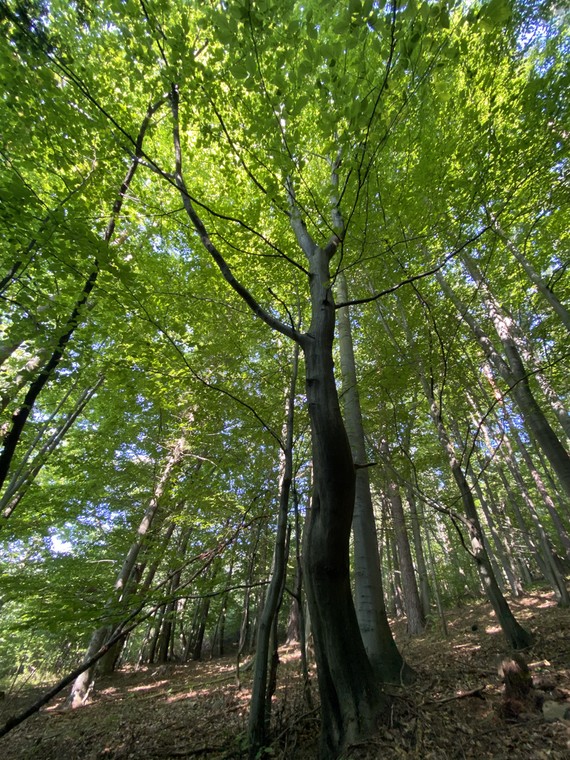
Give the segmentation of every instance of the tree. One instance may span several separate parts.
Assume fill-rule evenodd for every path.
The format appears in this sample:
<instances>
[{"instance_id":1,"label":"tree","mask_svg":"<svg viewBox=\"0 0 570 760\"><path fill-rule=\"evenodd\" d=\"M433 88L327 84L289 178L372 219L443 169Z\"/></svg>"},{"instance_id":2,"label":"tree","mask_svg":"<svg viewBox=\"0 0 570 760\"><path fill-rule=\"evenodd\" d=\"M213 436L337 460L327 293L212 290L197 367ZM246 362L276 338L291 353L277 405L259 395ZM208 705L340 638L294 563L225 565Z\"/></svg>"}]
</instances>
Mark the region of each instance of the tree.
<instances>
[{"instance_id":1,"label":"tree","mask_svg":"<svg viewBox=\"0 0 570 760\"><path fill-rule=\"evenodd\" d=\"M322 755L332 757L387 715L388 699L380 691L359 633L350 587L349 541L356 489L363 482L340 409L334 363L336 310L351 306L355 332L364 328L358 382L366 431L386 432L391 453L421 393L405 391L390 427L368 381L380 363L369 345L382 341L365 302L386 300L421 279L434 298L455 389L443 388L446 426L428 434L426 420L440 398L422 400L422 424L407 449L414 460L406 464L417 496L443 510L429 522L449 597L474 579L456 557L443 558L449 543L451 507L445 493L454 477L468 503L461 463L454 451L453 474L444 475L437 434L451 457L455 422L461 434L469 415L461 389L481 364L480 348L450 316L448 304L431 280L458 272L453 288L473 299L477 316L489 333L488 309L455 259L477 243L493 254L500 226L520 246L529 238L527 256L562 304L565 287L559 252L548 252L550 241L565 241L563 117L563 24L551 20L543 7L497 0L474 7L430 2L399 3L244 0L215 5L159 0L75 6L54 0L51 4L2 2L3 58L16 83L6 80L0 105L12 135L29 132L29 142L11 137L2 166L2 185L11 201L1 234L12 242L4 261L7 322L1 354L10 376L6 396L8 416L32 406L9 460L17 473L43 421L54 414L73 380L82 379L75 396L94 384L90 363L96 358L115 408L106 409L95 393L78 424L67 430L10 520L22 556L50 530L63 531L82 547L87 532L66 523L87 514L108 531L101 543L117 561L127 553L142 496L124 474L128 470L149 476L148 461L158 461L150 416L165 408L170 422L180 411L172 396L192 393L203 427L216 437L210 474L236 514L266 488L267 472L274 476L281 387L272 380L283 364L283 335L303 352L307 404L299 412L311 421L314 493L305 528L305 576L315 638L323 716ZM562 329L552 302L534 318L501 260L489 286L498 303L511 296L541 369L563 402ZM103 227L123 176L133 162L138 167L117 219L118 246L108 246ZM26 395L72 327L56 367L62 387L46 381L34 398ZM408 355L399 349L382 353L382 366L410 377ZM91 485L79 483L85 504L65 504L62 493L81 472ZM213 523L197 533L213 545L227 516L216 502ZM510 393L531 383L525 366L506 380ZM403 300L416 342L421 329L413 302ZM340 273L346 277L352 301L334 300ZM231 573L243 581L248 565L237 549ZM204 505L184 503L184 519L204 517ZM144 145L136 146L141 123L159 101L164 107L150 114ZM403 378L392 377L377 398L395 396ZM434 348L419 340L419 357L428 367ZM175 568L166 560L154 570L162 583ZM161 598L154 616L157 637L159 617L174 600ZM192 605L175 609L187 632ZM107 490L94 482L101 464L111 483ZM518 487L514 474L504 469L504 489ZM251 484L242 472L244 454L251 463ZM476 540L477 504L468 502ZM525 49L530 22L539 30ZM96 459L84 464L94 438ZM22 233L16 246L9 236L12 228ZM57 304L45 296L57 284ZM64 408L52 418L65 427ZM250 588L261 568L253 561ZM45 568L58 563L42 551ZM207 601L195 603L203 621ZM549 179L530 179L532 167ZM265 549L270 529L258 533ZM112 430L116 447L103 439ZM83 290L97 268L92 289ZM495 404L490 389L480 395Z\"/></svg>"}]
</instances>

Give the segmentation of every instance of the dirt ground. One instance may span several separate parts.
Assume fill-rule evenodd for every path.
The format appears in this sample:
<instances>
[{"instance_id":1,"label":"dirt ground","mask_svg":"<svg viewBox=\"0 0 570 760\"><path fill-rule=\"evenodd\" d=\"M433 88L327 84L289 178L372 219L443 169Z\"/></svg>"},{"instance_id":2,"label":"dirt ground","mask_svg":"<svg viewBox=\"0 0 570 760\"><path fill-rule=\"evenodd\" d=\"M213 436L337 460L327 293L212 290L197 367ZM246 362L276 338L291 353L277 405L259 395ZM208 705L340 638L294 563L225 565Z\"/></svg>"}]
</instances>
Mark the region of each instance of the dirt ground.
<instances>
[{"instance_id":1,"label":"dirt ground","mask_svg":"<svg viewBox=\"0 0 570 760\"><path fill-rule=\"evenodd\" d=\"M394 625L398 646L419 676L413 687L390 689L395 699L390 720L370 740L347 749L344 758L371 759L461 760L466 758L524 760L568 760L570 756L570 610L557 608L551 594L537 592L510 603L518 621L534 633L537 641L524 655L533 678L537 707L505 710L503 689L497 666L509 652L489 604L477 603L446 613L448 636L444 636L438 620L423 637L408 637L401 621ZM202 757L214 760L245 758L249 689L248 674L244 674L241 689L236 685L235 662L229 658L198 663L124 670L97 683L85 707L70 712L62 709L64 694L0 740L0 757L4 760L161 760ZM299 676L299 657L294 647L281 649L278 690L273 705L272 733L275 740L265 756L287 760L309 760L317 756L319 720L318 708L306 706ZM7 695L0 705L1 724L30 705L43 691L38 688ZM316 677L313 672L313 696L317 698Z\"/></svg>"}]
</instances>

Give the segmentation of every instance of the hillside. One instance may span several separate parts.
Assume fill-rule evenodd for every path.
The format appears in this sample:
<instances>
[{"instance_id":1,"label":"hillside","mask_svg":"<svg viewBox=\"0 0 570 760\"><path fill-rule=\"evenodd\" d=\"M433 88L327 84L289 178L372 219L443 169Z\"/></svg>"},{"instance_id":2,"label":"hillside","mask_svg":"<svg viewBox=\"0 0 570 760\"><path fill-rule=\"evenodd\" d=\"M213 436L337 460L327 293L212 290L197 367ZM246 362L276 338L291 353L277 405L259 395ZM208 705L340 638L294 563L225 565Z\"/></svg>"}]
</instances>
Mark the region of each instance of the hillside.
<instances>
[{"instance_id":1,"label":"hillside","mask_svg":"<svg viewBox=\"0 0 570 760\"><path fill-rule=\"evenodd\" d=\"M570 757L570 720L563 717L570 704L570 610L557 608L550 594L536 592L512 603L515 613L537 635L534 647L525 653L539 700L544 702L542 711L524 712L517 717L503 709L503 688L496 668L507 653L489 604L475 603L447 613L448 639L444 638L437 620L428 634L413 640L406 636L402 622L395 625L398 643L420 677L412 689L398 689L392 728L382 730L367 743L351 748L346 757L395 759L404 757L440 760L467 758L558 759ZM72 712L62 710L63 697L0 740L0 755L7 760L161 760L200 757L216 760L246 757L245 740L249 694L246 673L241 688L237 688L233 658L205 662L122 670L112 677L98 682L85 707ZM281 649L280 681L273 709L274 743L269 756L291 760L315 757L318 728L317 711L306 708L298 675L298 656L293 647ZM6 695L0 715L3 721L28 705L42 692L39 688Z\"/></svg>"}]
</instances>

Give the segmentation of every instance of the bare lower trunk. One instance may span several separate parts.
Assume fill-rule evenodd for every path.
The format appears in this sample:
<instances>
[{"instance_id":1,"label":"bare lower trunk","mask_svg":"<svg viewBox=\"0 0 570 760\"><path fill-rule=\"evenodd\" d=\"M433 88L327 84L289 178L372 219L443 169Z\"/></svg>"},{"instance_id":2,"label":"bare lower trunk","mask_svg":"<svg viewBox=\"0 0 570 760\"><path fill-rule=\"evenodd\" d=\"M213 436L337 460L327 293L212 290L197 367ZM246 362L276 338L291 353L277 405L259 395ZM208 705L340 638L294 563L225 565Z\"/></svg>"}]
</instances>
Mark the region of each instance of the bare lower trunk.
<instances>
[{"instance_id":1,"label":"bare lower trunk","mask_svg":"<svg viewBox=\"0 0 570 760\"><path fill-rule=\"evenodd\" d=\"M446 454L452 474L461 495L471 547L471 553L476 565L483 589L490 601L507 640L513 649L524 649L532 643L532 636L515 619L504 596L501 591L491 565L488 553L485 547L484 538L472 493L464 473L456 457L449 435L445 426L431 386L426 377L422 374L422 384L430 405L431 415L443 449Z\"/></svg>"},{"instance_id":2,"label":"bare lower trunk","mask_svg":"<svg viewBox=\"0 0 570 760\"><path fill-rule=\"evenodd\" d=\"M381 691L361 638L351 592L349 561L349 543L354 506L356 478L350 445L341 414L334 377L332 351L335 319L326 251L316 248L311 262L312 323L302 347L305 355L307 400L311 424L314 483L312 505L306 528L305 552L305 574L318 671L322 721L321 740L321 757L336 757L345 746L370 732L380 714L388 709L388 701Z\"/></svg>"},{"instance_id":3,"label":"bare lower trunk","mask_svg":"<svg viewBox=\"0 0 570 760\"><path fill-rule=\"evenodd\" d=\"M88 695L90 685L92 680L93 668L91 667L81 673L76 679L73 684L71 692L65 705L74 709L83 705ZM109 630L107 627L102 627L93 632L85 656L86 661L90 660L100 649L108 636Z\"/></svg>"},{"instance_id":4,"label":"bare lower trunk","mask_svg":"<svg viewBox=\"0 0 570 760\"><path fill-rule=\"evenodd\" d=\"M416 635L422 633L425 627L425 619L421 605L405 521L404 512L399 488L388 471L387 486L387 494L394 527L394 535L398 552L403 592L403 599L407 620L407 629L409 634Z\"/></svg>"},{"instance_id":5,"label":"bare lower trunk","mask_svg":"<svg viewBox=\"0 0 570 760\"><path fill-rule=\"evenodd\" d=\"M338 323L340 358L343 382L343 400L346 428L356 468L355 503L352 525L354 548L355 607L361 634L369 659L381 681L388 683L413 680L413 671L406 664L397 648L387 620L373 506L368 472L364 430L358 388L349 311L346 307L339 310ZM341 302L349 300L345 276L339 275L337 282L338 297Z\"/></svg>"},{"instance_id":6,"label":"bare lower trunk","mask_svg":"<svg viewBox=\"0 0 570 760\"><path fill-rule=\"evenodd\" d=\"M185 439L183 435L175 444L166 462L143 517L137 529L137 535L130 547L115 582L113 597L105 605L105 614L111 613L113 617L117 618L117 611L125 608L126 599L133 593L140 578L136 566L136 562L148 532L155 518L165 489L173 469L182 461L184 454ZM80 675L77 683L73 684L67 704L71 707L76 707L83 703L85 696L85 683L90 682L93 676L93 669L89 669ZM115 625L111 623L98 629L93 633L91 641L99 642L97 648L104 643L105 636L110 637L113 633ZM121 642L115 651L110 651L106 665L113 667L119 654ZM106 631L103 639L99 640L102 631Z\"/></svg>"},{"instance_id":7,"label":"bare lower trunk","mask_svg":"<svg viewBox=\"0 0 570 760\"><path fill-rule=\"evenodd\" d=\"M419 590L423 613L426 619L430 611L430 604L431 596L423 545L420 526L420 516L414 492L410 486L407 491L407 498L410 509L411 522L418 572Z\"/></svg>"},{"instance_id":8,"label":"bare lower trunk","mask_svg":"<svg viewBox=\"0 0 570 760\"><path fill-rule=\"evenodd\" d=\"M268 685L268 674L270 645L273 634L274 651L272 663L276 669L276 620L284 584L287 558L286 554L287 522L290 491L293 477L293 455L294 403L297 377L299 349L295 346L292 368L292 377L287 399L286 421L283 432L283 447L280 453L279 509L271 575L257 633L256 651L248 727L249 743L249 754L252 759L257 758L261 748L265 745L268 735L271 692L271 678Z\"/></svg>"}]
</instances>

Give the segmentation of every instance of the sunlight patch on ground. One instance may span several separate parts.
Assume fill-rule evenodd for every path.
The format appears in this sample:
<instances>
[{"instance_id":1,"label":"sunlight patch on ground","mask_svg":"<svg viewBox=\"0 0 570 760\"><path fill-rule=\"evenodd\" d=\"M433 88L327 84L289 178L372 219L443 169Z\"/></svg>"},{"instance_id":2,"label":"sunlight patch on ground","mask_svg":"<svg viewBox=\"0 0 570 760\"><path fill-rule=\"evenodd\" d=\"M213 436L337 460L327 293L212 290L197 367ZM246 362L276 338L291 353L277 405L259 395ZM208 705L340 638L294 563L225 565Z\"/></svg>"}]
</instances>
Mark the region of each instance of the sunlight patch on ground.
<instances>
[{"instance_id":1,"label":"sunlight patch on ground","mask_svg":"<svg viewBox=\"0 0 570 760\"><path fill-rule=\"evenodd\" d=\"M501 629L500 626L487 626L485 629L485 633L490 634L497 634L501 633Z\"/></svg>"},{"instance_id":2,"label":"sunlight patch on ground","mask_svg":"<svg viewBox=\"0 0 570 760\"><path fill-rule=\"evenodd\" d=\"M212 689L195 689L185 692L180 692L176 694L170 695L164 700L169 704L174 703L183 700L201 697L209 697L212 693Z\"/></svg>"},{"instance_id":3,"label":"sunlight patch on ground","mask_svg":"<svg viewBox=\"0 0 570 760\"><path fill-rule=\"evenodd\" d=\"M130 693L135 692L147 691L151 691L164 686L170 682L166 679L149 684L144 684L132 687L131 686L128 690Z\"/></svg>"},{"instance_id":4,"label":"sunlight patch on ground","mask_svg":"<svg viewBox=\"0 0 570 760\"><path fill-rule=\"evenodd\" d=\"M465 644L457 644L452 646L453 650L468 652L475 652L481 649L481 646L476 644L467 643Z\"/></svg>"}]
</instances>

